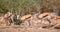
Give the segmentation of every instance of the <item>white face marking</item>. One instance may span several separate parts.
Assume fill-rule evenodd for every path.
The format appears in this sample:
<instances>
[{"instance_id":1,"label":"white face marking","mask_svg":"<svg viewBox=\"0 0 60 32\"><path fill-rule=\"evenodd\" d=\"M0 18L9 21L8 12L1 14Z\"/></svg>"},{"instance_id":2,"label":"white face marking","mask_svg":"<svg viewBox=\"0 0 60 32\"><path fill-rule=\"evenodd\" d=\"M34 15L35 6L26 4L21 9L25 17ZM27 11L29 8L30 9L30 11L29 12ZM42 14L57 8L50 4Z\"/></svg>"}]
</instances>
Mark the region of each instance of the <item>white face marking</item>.
<instances>
[{"instance_id":1,"label":"white face marking","mask_svg":"<svg viewBox=\"0 0 60 32\"><path fill-rule=\"evenodd\" d=\"M17 19L19 19L19 15L17 15Z\"/></svg>"}]
</instances>

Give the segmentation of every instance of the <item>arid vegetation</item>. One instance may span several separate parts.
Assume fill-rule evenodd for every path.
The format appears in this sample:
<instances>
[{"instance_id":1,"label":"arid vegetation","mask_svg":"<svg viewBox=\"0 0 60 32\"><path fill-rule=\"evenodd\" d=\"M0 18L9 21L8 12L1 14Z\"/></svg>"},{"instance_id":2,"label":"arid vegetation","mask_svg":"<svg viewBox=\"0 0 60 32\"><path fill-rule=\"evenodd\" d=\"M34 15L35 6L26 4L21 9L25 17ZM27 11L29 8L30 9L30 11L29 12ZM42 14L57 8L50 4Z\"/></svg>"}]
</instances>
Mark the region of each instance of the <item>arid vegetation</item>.
<instances>
[{"instance_id":1,"label":"arid vegetation","mask_svg":"<svg viewBox=\"0 0 60 32\"><path fill-rule=\"evenodd\" d=\"M5 13L9 11L13 13L15 13L21 15L21 16L27 14L33 14L39 12L43 13L44 12L53 12L53 11L58 14L59 14L60 10L59 12L60 8L59 10L60 4L59 5L60 1L59 3L60 0L56 1L58 0L0 0L0 4L1 2L0 7L0 12L3 13L4 12Z\"/></svg>"},{"instance_id":2,"label":"arid vegetation","mask_svg":"<svg viewBox=\"0 0 60 32\"><path fill-rule=\"evenodd\" d=\"M37 28L38 28L39 31L40 28L45 29L49 29L47 30L51 29L55 30L53 29L60 29L60 0L0 0L0 26L5 27L9 27L7 26L11 27L9 26L16 27L17 26L21 28L26 28L30 31L28 28L34 28L34 29ZM25 31L25 30L24 29L24 31ZM31 29L31 30L32 30L32 29Z\"/></svg>"}]
</instances>

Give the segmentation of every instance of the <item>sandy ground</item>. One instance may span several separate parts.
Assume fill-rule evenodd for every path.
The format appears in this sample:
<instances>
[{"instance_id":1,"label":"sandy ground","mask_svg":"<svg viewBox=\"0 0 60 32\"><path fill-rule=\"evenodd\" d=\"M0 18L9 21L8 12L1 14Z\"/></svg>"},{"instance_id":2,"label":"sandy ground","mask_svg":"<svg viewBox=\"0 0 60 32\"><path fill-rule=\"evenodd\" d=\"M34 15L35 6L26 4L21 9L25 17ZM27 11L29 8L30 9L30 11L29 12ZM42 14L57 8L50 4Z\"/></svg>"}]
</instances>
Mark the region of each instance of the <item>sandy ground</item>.
<instances>
[{"instance_id":1,"label":"sandy ground","mask_svg":"<svg viewBox=\"0 0 60 32\"><path fill-rule=\"evenodd\" d=\"M45 17L45 18L42 19L37 18L34 14L31 18L28 17L28 19L23 20L24 22L21 25L17 26L17 25L13 25L13 24L11 26L6 26L5 24L8 24L7 20L2 17L0 20L2 20L2 21L0 21L0 32L60 32L60 17L57 18L57 17L55 17L53 16L52 18L50 15L48 16L48 20L46 18L45 15L48 15L48 14L45 14L45 15L43 14L42 16ZM58 26L59 26L59 29L54 29L54 26L53 29L50 29L51 27L50 26L59 24ZM47 28L41 28L46 26ZM1 25L1 22L2 22L2 25ZM23 18L24 19L24 17ZM50 20L50 22L49 21ZM50 23L50 22L52 22ZM40 16L41 16L41 15ZM43 15L44 15L44 16ZM40 17L41 18L41 17ZM5 20L5 21L4 21Z\"/></svg>"},{"instance_id":2,"label":"sandy ground","mask_svg":"<svg viewBox=\"0 0 60 32\"><path fill-rule=\"evenodd\" d=\"M38 28L33 28L29 27L25 28L19 27L13 27L10 26L6 27L0 27L0 32L60 32L60 29L50 29Z\"/></svg>"}]
</instances>

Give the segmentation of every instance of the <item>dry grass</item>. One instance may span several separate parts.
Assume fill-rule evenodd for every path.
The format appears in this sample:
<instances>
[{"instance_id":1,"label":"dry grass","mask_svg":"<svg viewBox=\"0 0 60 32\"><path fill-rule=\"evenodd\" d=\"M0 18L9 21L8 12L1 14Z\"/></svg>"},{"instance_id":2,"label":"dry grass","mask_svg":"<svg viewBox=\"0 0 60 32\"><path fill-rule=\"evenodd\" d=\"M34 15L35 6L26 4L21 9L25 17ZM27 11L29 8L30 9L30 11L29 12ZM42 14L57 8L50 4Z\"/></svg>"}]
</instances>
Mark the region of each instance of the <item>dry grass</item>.
<instances>
[{"instance_id":1,"label":"dry grass","mask_svg":"<svg viewBox=\"0 0 60 32\"><path fill-rule=\"evenodd\" d=\"M0 8L0 12L2 12L4 13L8 11L9 11L15 14L16 13L16 14L19 14L20 16L23 16L28 14L31 14L34 15L36 13L40 12L40 13L49 12L50 13L50 12L55 12L57 15L60 15L60 0L17 0L15 1L15 0L2 0L0 1L0 6L1 8ZM25 20L24 23L23 23L20 26L16 27L17 25L16 26L12 24L11 28L10 26L7 27L5 24L8 24L7 21L10 21L6 19L3 19L2 23L3 22L3 25L2 25L3 27L0 27L0 32L60 32L60 29L54 29L54 26L53 29L47 29L51 27L48 27L49 25L48 21L44 19L42 19L43 22L43 24L40 23L42 21L37 18L34 18L35 16L32 16L32 17ZM60 16L59 17L57 16L56 19L54 19L54 16L52 20L50 19L52 21L53 21L52 24L56 25L55 24L59 24L60 25L60 19L59 18L60 18ZM48 28L46 29L45 28L40 28L40 24L41 26L45 26L46 25ZM30 24L32 24L30 28L28 21L31 20L31 23ZM5 25L5 27L3 25ZM3 16L4 16L4 15ZM43 16L43 15L42 15ZM3 17L2 17L3 18ZM1 23L1 22L0 22ZM47 22L47 23L46 23ZM56 23L55 22L56 22ZM1 25L1 24L0 24ZM31 27L32 27L32 28Z\"/></svg>"},{"instance_id":2,"label":"dry grass","mask_svg":"<svg viewBox=\"0 0 60 32\"><path fill-rule=\"evenodd\" d=\"M60 0L56 1L58 0L15 0L17 1L9 0L1 0L1 2L0 0L1 4L0 7L1 5L0 11L4 12L5 10L5 12L10 11L10 12L20 14L22 16L28 14L33 14L39 12L43 13L44 12L49 12L53 10L56 10L54 11L56 14L60 14L59 11L60 13L59 9L60 11L60 3L59 5L60 1Z\"/></svg>"}]
</instances>

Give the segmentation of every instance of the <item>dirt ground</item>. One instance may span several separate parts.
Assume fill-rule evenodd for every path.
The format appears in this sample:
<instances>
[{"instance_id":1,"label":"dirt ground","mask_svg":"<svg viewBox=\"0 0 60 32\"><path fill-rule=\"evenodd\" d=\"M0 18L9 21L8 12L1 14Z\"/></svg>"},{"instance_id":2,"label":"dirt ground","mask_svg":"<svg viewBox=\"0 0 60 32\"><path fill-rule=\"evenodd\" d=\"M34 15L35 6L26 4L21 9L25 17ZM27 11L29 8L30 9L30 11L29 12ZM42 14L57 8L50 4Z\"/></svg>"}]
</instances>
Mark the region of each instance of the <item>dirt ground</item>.
<instances>
[{"instance_id":1,"label":"dirt ground","mask_svg":"<svg viewBox=\"0 0 60 32\"><path fill-rule=\"evenodd\" d=\"M0 32L60 32L60 29L50 29L38 28L33 28L27 27L27 28L15 27L0 27Z\"/></svg>"},{"instance_id":2,"label":"dirt ground","mask_svg":"<svg viewBox=\"0 0 60 32\"><path fill-rule=\"evenodd\" d=\"M57 16L53 16L53 15L51 16L51 15L49 15L49 13L48 14L45 13L45 14L39 15L39 17L38 17L35 15L29 17L29 15L27 15L28 17L24 16L24 17L22 17L22 21L23 21L23 23L21 23L21 25L13 25L13 24L11 26L7 26L5 25L7 23L8 24L8 22L4 21L5 19L3 19L3 16L2 19L0 19L1 20L3 19L3 21L0 21L0 25L1 25L1 22L2 22L2 26L0 26L0 32L60 32L60 17ZM48 15L46 16L46 15ZM28 18L26 19L26 18ZM25 17L25 18L24 18ZM57 28L56 28L57 27Z\"/></svg>"}]
</instances>

